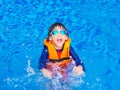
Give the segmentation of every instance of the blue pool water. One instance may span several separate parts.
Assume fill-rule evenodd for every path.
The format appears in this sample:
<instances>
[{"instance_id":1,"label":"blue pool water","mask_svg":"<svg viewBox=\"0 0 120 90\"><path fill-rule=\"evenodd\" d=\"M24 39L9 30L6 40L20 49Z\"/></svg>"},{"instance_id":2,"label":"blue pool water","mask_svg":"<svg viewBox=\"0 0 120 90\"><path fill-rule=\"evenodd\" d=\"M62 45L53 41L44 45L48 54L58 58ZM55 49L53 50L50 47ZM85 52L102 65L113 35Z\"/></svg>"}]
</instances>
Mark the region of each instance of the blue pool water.
<instances>
[{"instance_id":1,"label":"blue pool water","mask_svg":"<svg viewBox=\"0 0 120 90\"><path fill-rule=\"evenodd\" d=\"M51 90L54 86L54 90L59 90L60 87L63 90L119 90L120 88L120 47L120 6L120 0L61 0L0 0L0 90L47 90ZM69 85L64 85L62 87L58 77L51 80L45 79L39 71L37 67L38 67L38 61L42 51L43 47L43 39L47 37L47 33L50 25L57 21L62 23L66 26L69 32L69 36L71 37L72 41L71 43L77 53L84 63L86 71L85 76L76 77L70 76L70 81Z\"/></svg>"}]
</instances>

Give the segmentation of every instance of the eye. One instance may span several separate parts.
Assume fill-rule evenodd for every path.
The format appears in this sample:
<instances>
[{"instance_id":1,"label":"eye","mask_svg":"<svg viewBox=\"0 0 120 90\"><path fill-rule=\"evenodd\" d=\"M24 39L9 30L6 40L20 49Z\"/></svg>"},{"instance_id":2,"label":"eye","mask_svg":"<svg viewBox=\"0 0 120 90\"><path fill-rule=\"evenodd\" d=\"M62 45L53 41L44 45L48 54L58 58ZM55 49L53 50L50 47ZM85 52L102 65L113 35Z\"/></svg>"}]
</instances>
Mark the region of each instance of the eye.
<instances>
[{"instance_id":1,"label":"eye","mask_svg":"<svg viewBox=\"0 0 120 90\"><path fill-rule=\"evenodd\" d=\"M61 29L60 34L65 35L67 34L67 31L63 30L62 31Z\"/></svg>"},{"instance_id":2,"label":"eye","mask_svg":"<svg viewBox=\"0 0 120 90\"><path fill-rule=\"evenodd\" d=\"M57 30L53 30L51 33L53 34L51 35L57 35L58 33L58 31Z\"/></svg>"}]
</instances>

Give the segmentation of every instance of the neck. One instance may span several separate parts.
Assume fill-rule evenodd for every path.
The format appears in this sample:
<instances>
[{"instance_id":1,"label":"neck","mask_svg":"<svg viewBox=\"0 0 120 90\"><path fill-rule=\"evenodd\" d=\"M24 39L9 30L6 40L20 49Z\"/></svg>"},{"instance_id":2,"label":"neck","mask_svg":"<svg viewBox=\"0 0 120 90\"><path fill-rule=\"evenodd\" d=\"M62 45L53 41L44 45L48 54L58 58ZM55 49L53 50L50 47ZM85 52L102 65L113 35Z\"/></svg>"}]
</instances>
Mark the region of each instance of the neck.
<instances>
[{"instance_id":1,"label":"neck","mask_svg":"<svg viewBox=\"0 0 120 90\"><path fill-rule=\"evenodd\" d=\"M55 46L55 49L60 50L58 49L62 49L62 47Z\"/></svg>"}]
</instances>

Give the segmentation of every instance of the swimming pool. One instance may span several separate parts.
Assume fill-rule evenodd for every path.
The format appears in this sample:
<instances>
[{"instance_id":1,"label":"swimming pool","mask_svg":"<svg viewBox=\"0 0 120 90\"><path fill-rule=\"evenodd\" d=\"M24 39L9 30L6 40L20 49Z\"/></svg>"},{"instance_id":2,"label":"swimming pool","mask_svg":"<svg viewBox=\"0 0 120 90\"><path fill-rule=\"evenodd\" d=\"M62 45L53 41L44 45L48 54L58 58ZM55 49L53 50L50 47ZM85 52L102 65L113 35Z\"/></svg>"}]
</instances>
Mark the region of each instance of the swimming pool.
<instances>
[{"instance_id":1,"label":"swimming pool","mask_svg":"<svg viewBox=\"0 0 120 90\"><path fill-rule=\"evenodd\" d=\"M47 37L47 32L50 25L56 21L61 22L66 26L69 32L69 36L71 37L72 41L72 45L77 53L84 63L86 71L85 76L79 77L70 78L71 80L71 85L66 89L77 90L118 90L120 87L120 73L119 75L120 69L120 34L119 36L120 30L120 0L79 0L73 1L67 0L61 1L63 0L52 0L48 1L42 0L1 0L0 3L0 90L46 90L46 86L51 86L51 81L46 79L42 76L38 69L38 62L43 46L43 39ZM54 83L55 87L59 86L59 82L53 80L52 81ZM50 88L52 87L47 87Z\"/></svg>"}]
</instances>

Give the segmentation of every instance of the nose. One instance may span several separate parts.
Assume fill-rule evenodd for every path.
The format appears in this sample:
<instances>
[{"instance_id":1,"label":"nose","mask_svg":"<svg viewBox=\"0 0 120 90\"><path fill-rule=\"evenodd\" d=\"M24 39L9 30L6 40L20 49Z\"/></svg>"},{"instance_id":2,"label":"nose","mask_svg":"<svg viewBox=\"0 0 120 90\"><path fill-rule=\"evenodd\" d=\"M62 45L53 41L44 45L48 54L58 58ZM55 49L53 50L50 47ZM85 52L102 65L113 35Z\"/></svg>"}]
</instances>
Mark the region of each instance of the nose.
<instances>
[{"instance_id":1,"label":"nose","mask_svg":"<svg viewBox=\"0 0 120 90\"><path fill-rule=\"evenodd\" d=\"M58 36L61 36L60 32L59 31Z\"/></svg>"}]
</instances>

